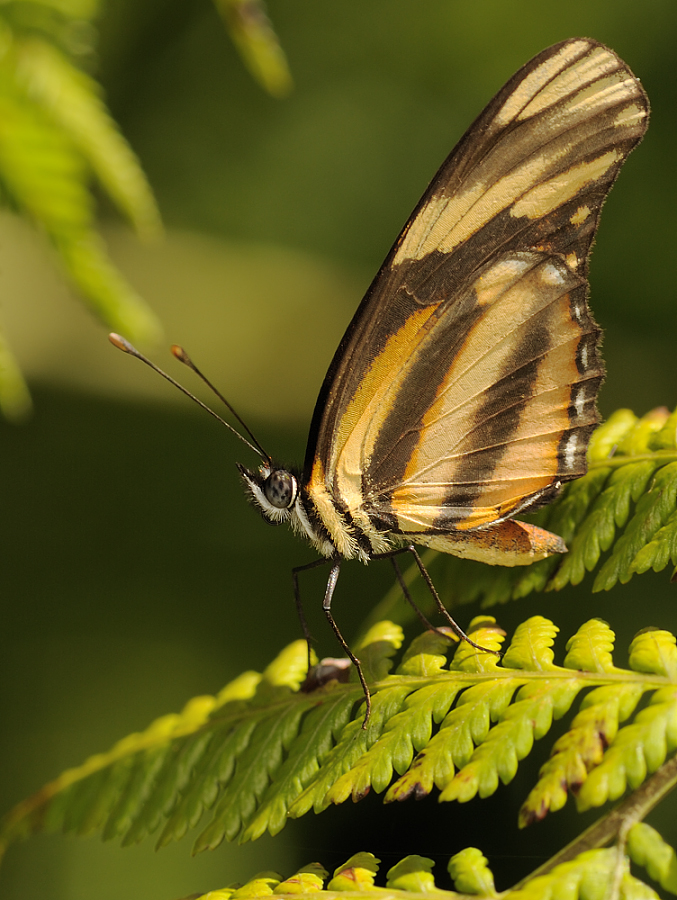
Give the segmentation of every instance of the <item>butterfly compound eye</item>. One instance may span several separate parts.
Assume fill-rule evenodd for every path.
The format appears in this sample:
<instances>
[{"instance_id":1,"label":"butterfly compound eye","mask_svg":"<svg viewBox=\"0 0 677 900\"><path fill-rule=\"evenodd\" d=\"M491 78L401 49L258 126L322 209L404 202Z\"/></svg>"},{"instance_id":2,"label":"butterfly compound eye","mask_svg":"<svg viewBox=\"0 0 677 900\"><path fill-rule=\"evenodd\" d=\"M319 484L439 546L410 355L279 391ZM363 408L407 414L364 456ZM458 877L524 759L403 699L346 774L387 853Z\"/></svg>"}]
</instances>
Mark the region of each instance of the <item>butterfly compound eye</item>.
<instances>
[{"instance_id":1,"label":"butterfly compound eye","mask_svg":"<svg viewBox=\"0 0 677 900\"><path fill-rule=\"evenodd\" d=\"M295 477L287 471L283 470L274 470L265 481L263 487L266 498L272 506L281 509L287 509L294 503L297 493L297 482Z\"/></svg>"}]
</instances>

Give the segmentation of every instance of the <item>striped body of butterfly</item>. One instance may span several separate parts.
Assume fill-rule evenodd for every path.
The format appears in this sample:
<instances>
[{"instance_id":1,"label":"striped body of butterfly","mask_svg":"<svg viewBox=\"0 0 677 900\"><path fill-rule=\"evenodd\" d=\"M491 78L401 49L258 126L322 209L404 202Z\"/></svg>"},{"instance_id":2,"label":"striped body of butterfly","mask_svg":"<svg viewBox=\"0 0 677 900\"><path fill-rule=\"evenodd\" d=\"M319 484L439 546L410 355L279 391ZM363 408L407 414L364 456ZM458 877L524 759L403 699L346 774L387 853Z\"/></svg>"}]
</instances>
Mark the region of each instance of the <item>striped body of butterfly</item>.
<instances>
[{"instance_id":1,"label":"striped body of butterfly","mask_svg":"<svg viewBox=\"0 0 677 900\"><path fill-rule=\"evenodd\" d=\"M440 168L391 250L358 309L332 361L315 408L302 473L279 467L252 437L263 463L257 471L239 467L250 497L270 524L287 522L325 558L293 572L299 610L298 571L326 561L332 564L323 606L334 631L358 669L369 707L369 694L361 669L332 618L330 607L341 561L412 552L439 606L439 600L413 544L494 564L521 565L567 549L559 537L513 517L552 499L564 483L585 474L587 442L598 419L596 400L604 371L598 348L600 334L587 305L588 258L604 201L625 159L644 134L648 123L648 100L636 77L612 51L589 39L571 39L543 51L517 72L489 104Z\"/></svg>"}]
</instances>

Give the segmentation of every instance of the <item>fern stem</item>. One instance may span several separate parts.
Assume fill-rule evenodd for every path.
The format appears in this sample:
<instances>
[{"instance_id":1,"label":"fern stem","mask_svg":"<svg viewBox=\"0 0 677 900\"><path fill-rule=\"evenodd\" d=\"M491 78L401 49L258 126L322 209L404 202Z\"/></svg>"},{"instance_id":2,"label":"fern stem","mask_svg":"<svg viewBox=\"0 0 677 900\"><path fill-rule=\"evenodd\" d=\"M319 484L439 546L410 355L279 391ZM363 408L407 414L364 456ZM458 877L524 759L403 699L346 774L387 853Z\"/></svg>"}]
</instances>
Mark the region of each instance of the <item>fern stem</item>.
<instances>
[{"instance_id":1,"label":"fern stem","mask_svg":"<svg viewBox=\"0 0 677 900\"><path fill-rule=\"evenodd\" d=\"M625 840L628 830L635 824L643 820L651 811L677 784L677 756L673 756L624 801L598 820L558 853L511 889L516 891L538 876L546 874L559 865L572 860L585 851L604 847L616 839Z\"/></svg>"}]
</instances>

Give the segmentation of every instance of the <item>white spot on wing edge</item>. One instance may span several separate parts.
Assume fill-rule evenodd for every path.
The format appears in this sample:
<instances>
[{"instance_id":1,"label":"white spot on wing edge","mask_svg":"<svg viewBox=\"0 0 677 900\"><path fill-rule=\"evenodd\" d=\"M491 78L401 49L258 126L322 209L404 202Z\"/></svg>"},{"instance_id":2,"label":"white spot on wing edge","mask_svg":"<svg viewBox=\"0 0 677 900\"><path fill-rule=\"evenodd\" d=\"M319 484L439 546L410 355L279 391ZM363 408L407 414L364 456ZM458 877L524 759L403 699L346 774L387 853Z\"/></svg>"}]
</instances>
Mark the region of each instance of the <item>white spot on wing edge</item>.
<instances>
[{"instance_id":1,"label":"white spot on wing edge","mask_svg":"<svg viewBox=\"0 0 677 900\"><path fill-rule=\"evenodd\" d=\"M563 456L565 467L570 470L574 468L575 462L576 452L578 444L578 434L575 432L571 432L567 438L563 450Z\"/></svg>"},{"instance_id":2,"label":"white spot on wing edge","mask_svg":"<svg viewBox=\"0 0 677 900\"><path fill-rule=\"evenodd\" d=\"M579 299L575 298L576 299L572 299L571 306L571 311L572 317L577 324L582 325L584 305Z\"/></svg>"},{"instance_id":3,"label":"white spot on wing edge","mask_svg":"<svg viewBox=\"0 0 677 900\"><path fill-rule=\"evenodd\" d=\"M579 386L574 389L573 403L577 416L582 417L585 410L586 398L586 390L584 386Z\"/></svg>"}]
</instances>

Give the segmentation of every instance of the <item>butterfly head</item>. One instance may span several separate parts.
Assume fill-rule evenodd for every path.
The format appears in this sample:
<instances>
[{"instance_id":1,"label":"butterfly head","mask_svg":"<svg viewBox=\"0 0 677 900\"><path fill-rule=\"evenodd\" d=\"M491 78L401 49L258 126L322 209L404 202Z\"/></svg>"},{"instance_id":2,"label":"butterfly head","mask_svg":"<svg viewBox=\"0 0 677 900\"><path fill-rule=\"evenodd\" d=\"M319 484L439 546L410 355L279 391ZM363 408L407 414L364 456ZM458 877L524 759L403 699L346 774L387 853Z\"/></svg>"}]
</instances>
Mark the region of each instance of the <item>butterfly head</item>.
<instances>
[{"instance_id":1,"label":"butterfly head","mask_svg":"<svg viewBox=\"0 0 677 900\"><path fill-rule=\"evenodd\" d=\"M237 464L245 485L246 492L253 503L260 511L263 517L268 523L276 525L288 521L292 515L299 494L299 486L297 477L291 472L283 468L276 467L266 462L262 464L256 472Z\"/></svg>"}]
</instances>

